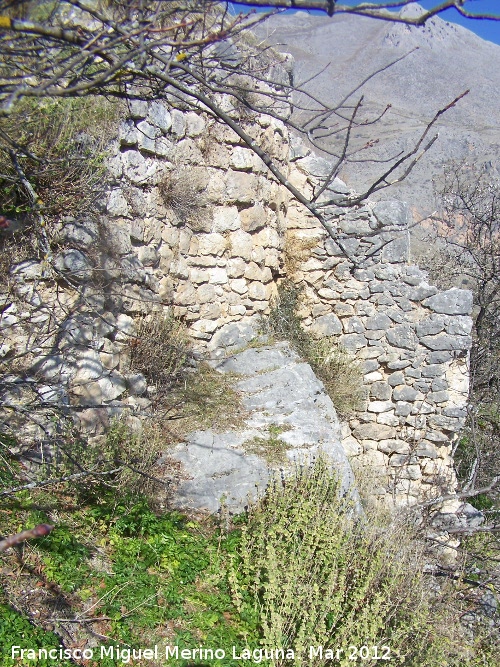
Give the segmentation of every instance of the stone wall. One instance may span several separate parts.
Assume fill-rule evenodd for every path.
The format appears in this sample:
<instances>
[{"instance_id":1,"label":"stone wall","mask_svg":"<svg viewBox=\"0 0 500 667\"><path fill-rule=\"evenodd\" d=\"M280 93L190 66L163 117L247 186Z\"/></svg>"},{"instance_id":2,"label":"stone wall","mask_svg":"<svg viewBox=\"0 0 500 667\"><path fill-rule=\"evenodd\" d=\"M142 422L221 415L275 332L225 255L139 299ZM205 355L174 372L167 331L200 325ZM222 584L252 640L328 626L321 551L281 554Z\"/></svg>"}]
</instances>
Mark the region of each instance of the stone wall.
<instances>
[{"instance_id":1,"label":"stone wall","mask_svg":"<svg viewBox=\"0 0 500 667\"><path fill-rule=\"evenodd\" d=\"M295 255L301 257L301 248L307 248L306 258L294 264L293 279L304 287L304 300L301 312L305 324L317 335L334 337L362 363L367 394L365 410L344 425L344 448L352 460L378 474L374 493L401 504L432 496L436 487L449 488L455 485L451 451L465 417L468 392L468 352L471 342L472 293L466 290L453 289L442 292L429 284L425 273L409 263L409 225L412 220L407 205L398 201L382 201L335 211L338 243L334 241L303 208L292 202L287 217L287 243L295 249ZM290 179L304 188L313 187L315 178L329 172L326 160L304 156L295 161Z\"/></svg>"},{"instance_id":2,"label":"stone wall","mask_svg":"<svg viewBox=\"0 0 500 667\"><path fill-rule=\"evenodd\" d=\"M21 349L30 336L24 324L37 316L39 340L32 377L42 378L49 396L64 394L67 403L77 407L80 421L91 436L100 434L112 417L128 410L139 416L150 405L144 377L131 374L127 367L137 319L156 310L183 318L198 345L216 355L254 331L248 324L267 313L280 281L286 276L305 288L300 316L315 335L333 336L363 364L369 397L365 411L344 426L344 446L350 458L378 473L374 493L402 503L427 495L436 484L450 488L454 483L450 449L463 420L468 387L467 362L471 325L471 293L461 290L440 291L427 283L424 273L408 263L408 206L398 201L372 202L350 209L330 209L338 231L337 242L281 187L231 129L196 111L171 110L160 104L133 103L109 158L110 179L99 215L91 220L62 219L57 234L59 246L51 266L29 259L11 270L12 290L7 295L0 324L11 350ZM328 161L310 154L307 148L288 134L283 124L263 116L240 120L245 128L273 156L292 183L307 193L330 168ZM337 179L326 194L330 198L349 190ZM240 118L242 111L227 109Z\"/></svg>"},{"instance_id":3,"label":"stone wall","mask_svg":"<svg viewBox=\"0 0 500 667\"><path fill-rule=\"evenodd\" d=\"M116 154L109 162L115 180L108 196L106 212L115 236L117 230L130 240L121 251L138 259L154 287L155 297L164 305L173 305L173 314L186 320L194 339L209 341L216 331L226 324L267 311L280 273L280 251L282 246L283 208L286 197L258 157L244 145L233 131L200 114L192 112L169 111L160 105L135 104L131 118L122 126ZM245 127L285 169L288 155L287 135L282 124L259 116ZM140 298L127 309L131 313L143 310Z\"/></svg>"}]
</instances>

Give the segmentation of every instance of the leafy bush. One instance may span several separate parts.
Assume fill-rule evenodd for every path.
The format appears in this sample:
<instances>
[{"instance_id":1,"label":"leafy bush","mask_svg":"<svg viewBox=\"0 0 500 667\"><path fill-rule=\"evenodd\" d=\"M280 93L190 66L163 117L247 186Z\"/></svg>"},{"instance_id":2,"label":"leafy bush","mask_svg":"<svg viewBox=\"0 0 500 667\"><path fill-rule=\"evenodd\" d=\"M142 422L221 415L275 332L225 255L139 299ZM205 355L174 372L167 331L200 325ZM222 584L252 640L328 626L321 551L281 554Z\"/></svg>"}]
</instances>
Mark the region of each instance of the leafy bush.
<instances>
[{"instance_id":1,"label":"leafy bush","mask_svg":"<svg viewBox=\"0 0 500 667\"><path fill-rule=\"evenodd\" d=\"M174 512L154 513L138 489L117 493L112 487L76 503L73 494L35 489L4 500L0 509L0 531L6 535L41 522L57 523L51 534L18 550L2 553L2 584L0 636L1 646L58 647L58 637L45 633L49 625L62 634L64 647L95 645L95 633L128 646L177 645L181 648L219 647L226 651L226 659L210 662L216 667L239 667L255 664L253 659L232 660L232 646L241 654L245 647L257 657L263 649L294 648L297 657L287 665L381 665L374 657L374 645L382 657L390 646L390 664L399 667L495 667L498 653L484 633L475 635L477 646L457 633L457 620L463 611L452 596L448 612L439 596L426 588L421 546L414 527L399 520L389 525L374 513L356 514L353 499L341 493L335 476L321 459L311 468L298 469L294 477L271 484L264 498L235 520L230 532L223 532L213 517L188 518ZM326 648L345 650L338 660L327 657ZM309 646L324 646L323 658L317 653L309 660ZM78 619L78 624L55 622L53 618ZM102 660L103 667L122 664L120 660ZM282 659L265 661L272 667L282 667ZM362 658L361 647L367 645L370 659ZM5 657L1 667L13 667L14 663ZM54 609L54 592L63 607ZM350 660L354 650L356 646L358 659ZM170 659L167 664L188 665Z\"/></svg>"},{"instance_id":2,"label":"leafy bush","mask_svg":"<svg viewBox=\"0 0 500 667\"><path fill-rule=\"evenodd\" d=\"M296 658L291 661L277 659L271 664L324 665L378 664L382 655L390 656L390 664L410 666L454 664L453 625L444 631L438 614L429 607L429 591L425 590L422 572L422 549L411 526L401 522L381 526L374 516L359 516L351 496L341 493L337 478L321 458L310 468L300 468L292 478L276 481L270 485L264 498L250 510L248 521L244 526L232 577L234 601L242 614L248 604L248 590L262 629L262 647L269 649L293 649ZM310 647L324 646L323 655L309 655ZM334 659L325 652L327 647L343 650Z\"/></svg>"},{"instance_id":3,"label":"leafy bush","mask_svg":"<svg viewBox=\"0 0 500 667\"><path fill-rule=\"evenodd\" d=\"M359 364L332 336L321 339L314 339L311 334L303 329L300 319L296 313L301 293L301 289L289 281L284 281L279 287L278 296L271 310L265 327L269 333L281 339L288 340L297 351L312 367L315 372L323 382L327 391L340 415L346 417L355 411L361 409L365 398L365 391L362 381L362 372Z\"/></svg>"}]
</instances>

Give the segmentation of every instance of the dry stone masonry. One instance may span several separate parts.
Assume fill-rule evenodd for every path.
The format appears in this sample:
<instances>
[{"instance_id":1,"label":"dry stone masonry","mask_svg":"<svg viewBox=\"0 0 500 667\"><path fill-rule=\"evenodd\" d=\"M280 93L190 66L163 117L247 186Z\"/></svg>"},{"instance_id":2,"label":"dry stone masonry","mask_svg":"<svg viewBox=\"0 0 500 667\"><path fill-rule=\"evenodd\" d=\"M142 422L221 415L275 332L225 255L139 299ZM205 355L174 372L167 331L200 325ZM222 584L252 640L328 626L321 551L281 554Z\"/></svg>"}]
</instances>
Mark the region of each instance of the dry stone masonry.
<instances>
[{"instance_id":1,"label":"dry stone masonry","mask_svg":"<svg viewBox=\"0 0 500 667\"><path fill-rule=\"evenodd\" d=\"M308 248L308 256L294 266L294 280L305 286L305 298L302 308L304 323L317 335L334 337L362 363L367 394L366 409L344 426L343 446L352 460L378 475L373 493L401 505L432 496L436 488L451 488L455 483L451 454L452 446L465 419L468 390L468 352L471 342L472 295L468 290L453 289L442 292L428 283L424 272L409 263L409 233L410 214L406 204L398 201L380 201L337 212L337 243L319 227L316 220L291 203L287 223L287 235L295 249ZM328 162L319 158L304 157L295 162L292 177L304 187L315 185L311 175L319 177L328 171Z\"/></svg>"},{"instance_id":2,"label":"dry stone masonry","mask_svg":"<svg viewBox=\"0 0 500 667\"><path fill-rule=\"evenodd\" d=\"M130 102L129 117L123 122L109 162L110 181L100 215L91 220L62 219L52 268L31 259L14 266L11 273L15 296L4 307L0 322L8 349L22 348L28 337L22 321L35 313L44 336L37 348L32 377L44 379L47 396L65 396L64 400L77 408L80 422L91 437L103 432L110 418L127 412L134 425L150 404L145 377L129 372L129 354L138 319L157 310L183 318L197 344L217 358L254 336L257 319L268 312L280 281L287 277L304 288L300 316L313 335L332 336L363 364L367 394L366 409L343 427L343 446L351 460L375 473L373 493L391 502L406 503L437 494L436 489L454 487L451 447L464 420L468 386L467 357L470 344L472 298L469 292L456 289L443 292L428 284L425 274L409 262L409 208L400 201L368 202L350 209L330 207L338 231L334 240L275 180L260 161L231 130L200 112L170 109L160 103ZM241 121L254 139L264 146L293 184L307 194L330 169L328 161L314 155L278 121L259 115ZM323 195L331 199L350 192L338 178ZM230 113L239 114L222 99ZM9 400L22 400L14 391Z\"/></svg>"}]
</instances>

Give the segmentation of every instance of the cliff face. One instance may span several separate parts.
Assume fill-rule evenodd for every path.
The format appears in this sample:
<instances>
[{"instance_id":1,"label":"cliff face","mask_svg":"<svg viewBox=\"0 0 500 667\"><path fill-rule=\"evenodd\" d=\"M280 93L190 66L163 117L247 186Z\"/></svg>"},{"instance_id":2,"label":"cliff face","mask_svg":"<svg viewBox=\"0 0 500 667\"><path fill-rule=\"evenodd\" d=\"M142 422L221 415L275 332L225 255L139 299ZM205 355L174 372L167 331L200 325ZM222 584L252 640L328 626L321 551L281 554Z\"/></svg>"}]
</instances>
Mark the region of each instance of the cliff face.
<instances>
[{"instance_id":1,"label":"cliff face","mask_svg":"<svg viewBox=\"0 0 500 667\"><path fill-rule=\"evenodd\" d=\"M109 161L110 181L98 216L91 220L62 219L59 233L61 250L55 255L53 269L33 260L16 265L11 271L15 295L3 310L1 325L9 348L21 350L30 334L24 323L36 321L39 342L32 377L43 380L47 399L72 405L87 436L99 436L112 416L148 409L145 378L129 372L129 355L137 320L156 310L183 318L199 347L218 360L254 336L258 317L267 314L281 280L286 277L303 287L301 314L305 326L317 335L334 337L363 364L367 394L366 409L342 427L344 448L350 459L376 473L374 494L390 503L407 504L455 486L450 450L464 419L468 386L467 353L470 343L472 296L465 290L440 291L427 283L425 274L408 262L408 207L400 201L368 202L352 209L334 209L338 243L271 177L262 163L233 132L202 113L167 109L162 105L132 102ZM291 182L306 191L329 171L329 163L289 136L283 124L261 115L241 122L275 159ZM348 190L340 180L331 187L330 197ZM7 400L27 400L10 388ZM40 438L40 432L32 427L25 437Z\"/></svg>"},{"instance_id":2,"label":"cliff face","mask_svg":"<svg viewBox=\"0 0 500 667\"><path fill-rule=\"evenodd\" d=\"M351 148L361 148L365 142L376 138L380 140L364 157L386 159L410 148L436 110L445 106L458 95L469 89L469 94L439 120L439 138L424 160L419 161L409 178L391 188L390 196L408 202L413 210L427 215L436 209L432 183L442 176L443 165L452 160L459 162L479 160L490 163L494 173L499 170L500 122L500 46L484 40L465 28L436 17L426 23L425 27L416 27L346 15L336 16L332 21L328 17L298 12L294 15L278 14L260 26L260 35L278 50L290 53L295 57L296 80L309 80L308 91L331 103L341 99L363 80L402 56L406 57L368 81L362 90L365 108L382 111L388 103L392 105L380 125L368 126L353 138ZM361 191L380 174L380 163L357 162L345 165L343 176L349 184ZM419 12L418 6L412 3L405 11Z\"/></svg>"}]
</instances>

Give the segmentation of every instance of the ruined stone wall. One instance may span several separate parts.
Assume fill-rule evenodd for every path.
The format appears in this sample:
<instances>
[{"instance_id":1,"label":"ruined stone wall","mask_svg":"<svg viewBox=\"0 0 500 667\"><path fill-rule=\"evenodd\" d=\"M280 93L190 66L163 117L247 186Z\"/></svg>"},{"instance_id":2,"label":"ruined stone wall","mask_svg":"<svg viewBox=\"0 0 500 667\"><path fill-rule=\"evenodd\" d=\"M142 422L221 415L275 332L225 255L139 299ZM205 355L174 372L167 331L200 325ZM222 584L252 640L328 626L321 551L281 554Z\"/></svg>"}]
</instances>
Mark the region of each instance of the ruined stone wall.
<instances>
[{"instance_id":1,"label":"ruined stone wall","mask_svg":"<svg viewBox=\"0 0 500 667\"><path fill-rule=\"evenodd\" d=\"M133 105L132 116L122 126L116 154L110 161L114 182L108 196L106 210L113 236L118 228L130 240L122 251L138 260L149 277L158 303L173 307L173 314L184 319L195 339L209 341L214 333L228 323L267 312L279 276L285 194L257 156L245 146L233 131L200 114L168 110L159 104L147 105L142 103ZM244 124L246 130L263 145L285 170L288 153L287 135L282 124L262 117ZM130 313L144 311L137 287L138 300L127 305Z\"/></svg>"},{"instance_id":2,"label":"ruined stone wall","mask_svg":"<svg viewBox=\"0 0 500 667\"><path fill-rule=\"evenodd\" d=\"M367 393L365 409L344 425L343 445L352 461L377 473L377 483L372 492L401 504L432 496L436 487L449 488L455 484L451 450L465 419L468 390L468 351L470 346L472 295L468 290L453 289L442 292L428 283L426 274L409 262L409 226L411 218L407 204L388 200L347 209L332 209L337 228L336 243L303 208L291 201L287 217L287 237L285 241L300 259L293 267L293 279L305 288L301 314L305 324L317 335L334 337L361 362ZM310 191L316 180L330 170L327 161L298 150L289 180Z\"/></svg>"},{"instance_id":3,"label":"ruined stone wall","mask_svg":"<svg viewBox=\"0 0 500 667\"><path fill-rule=\"evenodd\" d=\"M18 264L11 273L14 286L11 303L7 297L0 324L13 349L23 347L28 335L23 327L23 310L28 322L35 312L43 340L36 349L38 357L33 372L45 381L47 396L67 396L64 400L78 407L79 420L90 435L99 435L112 417L128 410L138 415L149 407L145 377L129 373L129 352L138 318L157 310L183 318L200 347L218 352L255 331L248 324L267 313L280 281L286 276L305 288L300 316L315 335L332 336L362 362L368 395L366 410L344 425L344 446L350 458L378 473L374 493L404 503L426 495L435 485L454 485L450 450L464 417L468 385L467 360L471 327L471 293L461 290L440 291L426 282L425 274L408 262L408 206L398 201L372 202L351 209L331 208L338 232L338 243L272 177L261 162L230 129L201 113L168 109L163 105L132 102L109 160L109 180L99 216L89 219L63 218L57 231L59 248L54 255L52 267L32 259ZM240 120L245 128L273 156L295 186L307 193L331 169L327 161L313 155L277 121L259 116ZM346 185L336 179L325 196L348 193ZM26 317L26 294L31 305ZM227 110L241 117L242 110Z\"/></svg>"}]
</instances>

